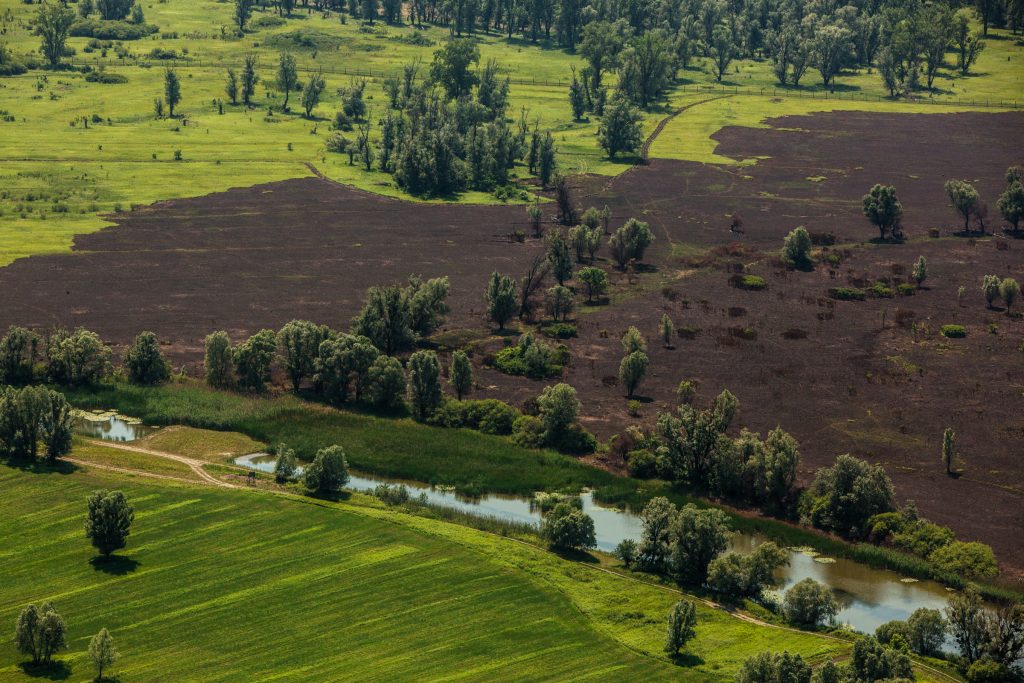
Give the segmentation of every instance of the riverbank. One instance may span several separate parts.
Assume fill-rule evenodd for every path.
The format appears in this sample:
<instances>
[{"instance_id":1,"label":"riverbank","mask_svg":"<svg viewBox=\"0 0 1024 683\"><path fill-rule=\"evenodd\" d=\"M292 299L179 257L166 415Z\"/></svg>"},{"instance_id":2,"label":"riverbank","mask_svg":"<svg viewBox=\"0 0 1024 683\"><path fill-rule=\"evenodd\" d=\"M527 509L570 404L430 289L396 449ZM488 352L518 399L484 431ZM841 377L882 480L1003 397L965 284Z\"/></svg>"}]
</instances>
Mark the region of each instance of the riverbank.
<instances>
[{"instance_id":1,"label":"riverbank","mask_svg":"<svg viewBox=\"0 0 1024 683\"><path fill-rule=\"evenodd\" d=\"M468 430L430 427L412 421L338 410L302 400L291 395L254 397L210 389L198 382L190 381L154 387L114 384L67 390L68 400L82 409L113 409L153 425L181 424L208 429L239 432L267 444L287 443L303 460L311 460L317 449L335 443L343 445L351 468L371 474L452 487L465 494L502 493L529 497L538 491L593 491L595 501L637 509L652 497L663 495L679 505L690 502L702 506L716 505L729 513L735 531L763 535L785 546L808 546L824 554L862 562L874 568L892 570L916 579L932 579L957 588L967 585L961 577L939 572L921 558L868 544L853 544L813 529L710 502L659 481L644 481L616 475L555 452L525 449L512 444L508 439ZM986 598L999 601L1024 600L1024 591L1010 587L988 584L977 586Z\"/></svg>"}]
</instances>

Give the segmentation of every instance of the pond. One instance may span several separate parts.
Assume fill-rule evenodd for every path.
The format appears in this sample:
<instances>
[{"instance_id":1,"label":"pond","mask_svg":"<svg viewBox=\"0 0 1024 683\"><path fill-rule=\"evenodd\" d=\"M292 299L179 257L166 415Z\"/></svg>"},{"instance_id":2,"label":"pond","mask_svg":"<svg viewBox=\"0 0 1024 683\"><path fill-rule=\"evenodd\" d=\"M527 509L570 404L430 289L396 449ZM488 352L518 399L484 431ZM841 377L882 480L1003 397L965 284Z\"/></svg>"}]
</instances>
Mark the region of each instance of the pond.
<instances>
[{"instance_id":1,"label":"pond","mask_svg":"<svg viewBox=\"0 0 1024 683\"><path fill-rule=\"evenodd\" d=\"M75 432L86 437L110 441L129 442L144 438L155 432L159 428L143 424L140 420L118 414L112 411L97 410L93 411L75 410L73 414Z\"/></svg>"},{"instance_id":2,"label":"pond","mask_svg":"<svg viewBox=\"0 0 1024 683\"><path fill-rule=\"evenodd\" d=\"M936 582L911 580L891 571L877 569L848 559L820 557L810 549L794 549L789 552L790 565L777 571L778 590L784 591L802 579L810 577L832 588L841 606L837 620L865 633L873 633L878 626L893 619L907 619L914 610L923 607L942 610L951 591ZM528 498L495 494L469 499L447 489L436 488L419 483L351 473L348 488L357 491L370 491L382 483L403 483L414 496L424 495L429 503L454 508L480 516L491 516L511 521L540 523L541 515ZM580 494L584 511L594 520L598 549L610 553L623 539L639 540L643 526L639 516L633 513L596 504L590 491ZM272 472L277 458L264 452L235 458L234 463L265 472ZM759 535L735 533L731 542L731 550L746 554L768 539Z\"/></svg>"}]
</instances>

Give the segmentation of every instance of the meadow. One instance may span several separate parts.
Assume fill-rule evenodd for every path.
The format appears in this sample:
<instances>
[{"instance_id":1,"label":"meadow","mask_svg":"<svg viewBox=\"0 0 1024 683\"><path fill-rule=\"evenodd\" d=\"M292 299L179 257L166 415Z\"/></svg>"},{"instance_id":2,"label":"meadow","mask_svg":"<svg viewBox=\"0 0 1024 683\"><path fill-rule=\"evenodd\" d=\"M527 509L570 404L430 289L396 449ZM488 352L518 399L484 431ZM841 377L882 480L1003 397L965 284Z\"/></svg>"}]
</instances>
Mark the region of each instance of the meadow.
<instances>
[{"instance_id":1,"label":"meadow","mask_svg":"<svg viewBox=\"0 0 1024 683\"><path fill-rule=\"evenodd\" d=\"M21 539L0 558L5 580L0 590L0 621L10 624L25 603L52 600L69 624L68 651L46 676L78 681L92 676L84 650L90 636L104 626L111 631L123 656L113 672L123 680L247 681L256 678L338 680L455 679L464 680L643 679L730 680L746 656L765 650L787 649L816 663L844 654L847 644L818 636L760 626L700 604L696 639L675 662L661 652L665 615L679 594L560 558L535 547L455 525L398 513L359 495L338 504L246 490L221 490L162 482L156 485L86 466L71 471L31 473L11 468L0 469L8 512L0 521L3 537ZM86 496L97 487L122 489L136 508L136 517L128 547L107 563L92 561L94 554L81 532ZM28 681L11 643L0 646L0 678Z\"/></svg>"}]
</instances>

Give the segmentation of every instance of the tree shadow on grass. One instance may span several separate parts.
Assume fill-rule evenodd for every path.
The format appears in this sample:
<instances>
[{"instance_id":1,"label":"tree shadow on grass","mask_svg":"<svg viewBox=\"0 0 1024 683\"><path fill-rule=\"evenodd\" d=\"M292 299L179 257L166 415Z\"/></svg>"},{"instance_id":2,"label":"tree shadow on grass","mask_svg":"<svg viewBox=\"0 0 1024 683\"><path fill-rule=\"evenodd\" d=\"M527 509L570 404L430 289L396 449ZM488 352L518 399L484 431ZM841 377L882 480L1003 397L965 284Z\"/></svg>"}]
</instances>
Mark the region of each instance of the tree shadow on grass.
<instances>
[{"instance_id":1,"label":"tree shadow on grass","mask_svg":"<svg viewBox=\"0 0 1024 683\"><path fill-rule=\"evenodd\" d=\"M344 490L332 493L310 492L306 493L307 497L318 500L332 502L348 501L351 497L351 492Z\"/></svg>"},{"instance_id":2,"label":"tree shadow on grass","mask_svg":"<svg viewBox=\"0 0 1024 683\"><path fill-rule=\"evenodd\" d=\"M112 555L107 557L101 556L97 556L90 559L90 563L96 571L101 571L110 575L121 576L134 572L141 563L139 561L129 557L118 555Z\"/></svg>"},{"instance_id":3,"label":"tree shadow on grass","mask_svg":"<svg viewBox=\"0 0 1024 683\"><path fill-rule=\"evenodd\" d=\"M65 661L54 661L47 664L35 664L31 662L20 663L19 667L25 675L34 678L40 678L50 680L66 680L71 675L71 668Z\"/></svg>"},{"instance_id":4,"label":"tree shadow on grass","mask_svg":"<svg viewBox=\"0 0 1024 683\"><path fill-rule=\"evenodd\" d=\"M694 654L687 652L670 654L670 658L675 665L683 667L695 667L704 664L705 662L702 658Z\"/></svg>"},{"instance_id":5,"label":"tree shadow on grass","mask_svg":"<svg viewBox=\"0 0 1024 683\"><path fill-rule=\"evenodd\" d=\"M550 547L552 553L566 560L588 564L599 564L599 559L588 552L579 550Z\"/></svg>"},{"instance_id":6,"label":"tree shadow on grass","mask_svg":"<svg viewBox=\"0 0 1024 683\"><path fill-rule=\"evenodd\" d=\"M19 469L25 472L37 474L43 474L52 473L65 475L73 473L81 469L76 464L59 459L51 463L43 459L19 458L10 458L4 461L10 467Z\"/></svg>"}]
</instances>

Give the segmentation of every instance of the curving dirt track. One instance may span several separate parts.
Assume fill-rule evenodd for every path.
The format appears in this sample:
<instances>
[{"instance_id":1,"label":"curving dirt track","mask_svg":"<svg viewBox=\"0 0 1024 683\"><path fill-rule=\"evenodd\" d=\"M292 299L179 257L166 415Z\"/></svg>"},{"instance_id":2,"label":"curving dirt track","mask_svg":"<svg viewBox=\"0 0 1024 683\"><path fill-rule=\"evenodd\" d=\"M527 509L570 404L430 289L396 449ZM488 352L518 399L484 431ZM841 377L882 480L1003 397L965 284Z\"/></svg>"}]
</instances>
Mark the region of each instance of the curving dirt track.
<instances>
[{"instance_id":1,"label":"curving dirt track","mask_svg":"<svg viewBox=\"0 0 1024 683\"><path fill-rule=\"evenodd\" d=\"M663 311L690 331L669 351L652 342L650 375L643 385L642 421L670 405L680 378L700 380L700 402L729 387L742 401L741 424L763 431L780 424L800 438L807 473L845 451L886 463L902 500L914 499L926 516L993 545L1010 568L1024 569L1024 416L1022 410L1024 321L985 308L977 285L985 272L1024 279L1024 241L992 237L976 240L953 236L958 220L948 206L941 186L950 176L971 179L994 211L1006 166L1024 161L1014 141L1024 139L1024 113L888 115L849 112L779 119L768 130L728 128L718 134L719 153L738 158L770 156L753 166L714 166L654 159L611 182L598 178L577 179L581 204L610 205L616 224L633 215L650 222L658 238L648 258L671 287L652 286L619 305L582 316L567 379L579 389L590 427L606 437L631 421L615 377L620 354L617 338L628 324L637 324L653 341ZM452 278L450 328L484 329L482 291L492 270L517 274L542 246L539 242L512 243L505 236L516 228L528 231L522 207L466 207L401 203L311 177L161 204L118 217L118 226L77 239L73 254L32 257L0 269L0 324L87 326L120 345L145 328L171 343L167 351L177 363L195 363L207 332L225 328L235 338L300 317L346 327L368 285L401 281L411 273ZM764 252L778 250L783 235L801 223L814 232L831 233L850 250L839 267L797 274L773 267ZM908 244L872 245L873 230L860 215L860 198L875 181L896 184L904 207ZM880 279L905 280L907 267L922 253L929 261L928 288L913 297L830 303L828 287ZM738 241L747 249L740 258L769 281L768 292L745 292L729 286L729 271L713 267L695 268L679 255ZM482 394L520 400L537 393L542 385L477 368ZM964 455L960 479L947 478L939 463L939 443L945 426L956 428ZM935 333L942 323L966 324L969 338L949 343ZM744 233L729 232L730 215L743 216ZM931 227L940 228L943 240L925 238ZM958 306L957 287L968 290Z\"/></svg>"}]
</instances>

